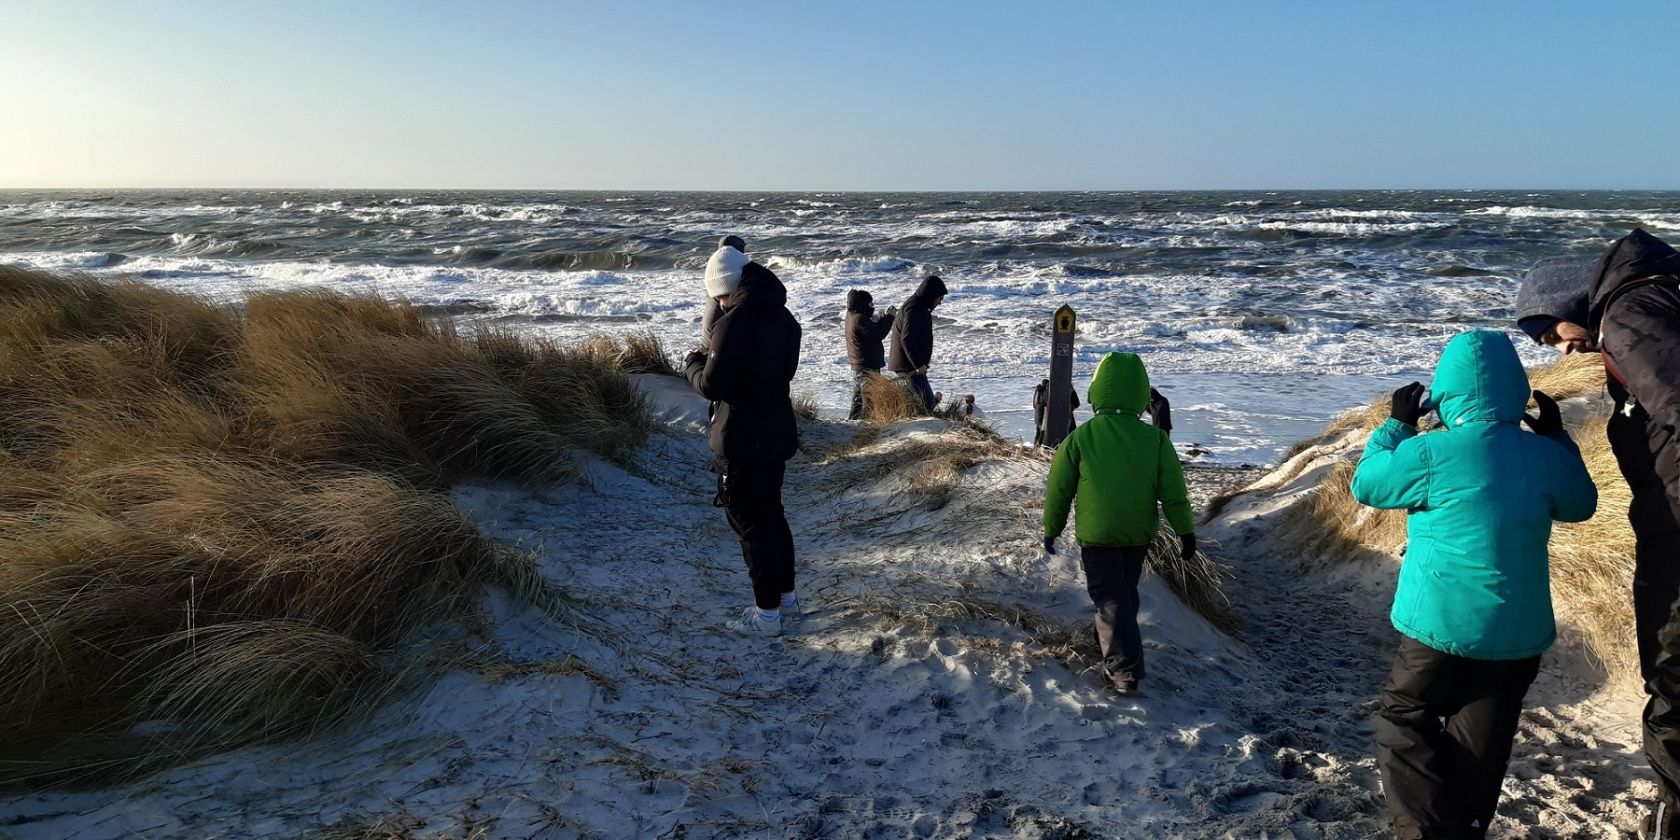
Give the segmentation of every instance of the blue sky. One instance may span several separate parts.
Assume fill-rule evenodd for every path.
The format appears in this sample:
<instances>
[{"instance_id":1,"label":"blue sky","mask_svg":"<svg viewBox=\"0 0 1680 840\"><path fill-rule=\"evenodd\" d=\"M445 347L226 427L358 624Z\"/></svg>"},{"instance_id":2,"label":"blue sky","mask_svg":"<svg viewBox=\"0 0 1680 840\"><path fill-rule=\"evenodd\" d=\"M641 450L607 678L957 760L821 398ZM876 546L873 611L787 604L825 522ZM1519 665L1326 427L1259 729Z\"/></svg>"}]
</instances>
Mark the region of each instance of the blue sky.
<instances>
[{"instance_id":1,"label":"blue sky","mask_svg":"<svg viewBox=\"0 0 1680 840\"><path fill-rule=\"evenodd\" d=\"M1087 189L1427 187L1680 188L1679 3L1285 2L1031 3L943 2L754 3L38 2L0 0L0 186L180 186L771 189Z\"/></svg>"}]
</instances>

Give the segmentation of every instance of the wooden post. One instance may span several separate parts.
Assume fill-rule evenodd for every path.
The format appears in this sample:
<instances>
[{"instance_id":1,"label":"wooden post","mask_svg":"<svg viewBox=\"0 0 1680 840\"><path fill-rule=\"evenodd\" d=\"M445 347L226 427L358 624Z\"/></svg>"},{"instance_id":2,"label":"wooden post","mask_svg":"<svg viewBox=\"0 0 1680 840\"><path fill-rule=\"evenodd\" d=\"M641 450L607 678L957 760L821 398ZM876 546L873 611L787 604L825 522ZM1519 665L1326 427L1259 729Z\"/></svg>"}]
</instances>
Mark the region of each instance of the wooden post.
<instances>
[{"instance_id":1,"label":"wooden post","mask_svg":"<svg viewBox=\"0 0 1680 840\"><path fill-rule=\"evenodd\" d=\"M1072 376L1076 315L1071 307L1064 305L1054 313L1052 350L1043 441L1044 446L1055 448L1068 434L1072 419Z\"/></svg>"}]
</instances>

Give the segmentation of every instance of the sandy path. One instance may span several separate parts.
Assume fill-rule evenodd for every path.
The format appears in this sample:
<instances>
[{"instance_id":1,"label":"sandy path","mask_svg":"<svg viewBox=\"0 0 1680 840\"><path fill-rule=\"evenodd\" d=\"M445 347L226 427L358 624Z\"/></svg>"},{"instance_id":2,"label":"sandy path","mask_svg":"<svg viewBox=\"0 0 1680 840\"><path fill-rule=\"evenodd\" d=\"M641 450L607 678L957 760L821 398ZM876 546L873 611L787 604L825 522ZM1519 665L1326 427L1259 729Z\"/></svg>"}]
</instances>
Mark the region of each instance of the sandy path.
<instances>
[{"instance_id":1,"label":"sandy path","mask_svg":"<svg viewBox=\"0 0 1680 840\"><path fill-rule=\"evenodd\" d=\"M712 482L693 404L672 391L660 399L673 431L656 436L630 469L594 464L590 489L469 488L458 497L496 535L538 550L546 577L580 597L591 617L583 634L494 596L484 663L456 671L363 728L326 742L240 751L175 769L124 789L0 799L0 834L23 840L71 837L639 837L1368 838L1385 826L1369 742L1368 716L1392 646L1380 576L1362 568L1312 571L1269 553L1264 520L1240 503L1212 530L1236 572L1228 593L1247 626L1234 640L1189 612L1157 580L1145 579L1142 614L1151 672L1144 697L1116 698L1089 670L1088 605L1075 556L1042 556L1034 538L1045 466L1030 462L985 463L965 470L953 491L930 501L893 454L939 431L933 423L898 430L859 454L835 458L855 430L837 423L807 426L808 454L790 465L787 500L799 543L807 617L783 640L742 640L721 632L721 620L745 603L746 581L732 535L709 503ZM1629 824L1639 764L1612 742L1596 740L1594 719L1623 713L1587 702L1559 664L1535 691L1551 699L1527 716L1497 837L1612 838L1614 823Z\"/></svg>"}]
</instances>

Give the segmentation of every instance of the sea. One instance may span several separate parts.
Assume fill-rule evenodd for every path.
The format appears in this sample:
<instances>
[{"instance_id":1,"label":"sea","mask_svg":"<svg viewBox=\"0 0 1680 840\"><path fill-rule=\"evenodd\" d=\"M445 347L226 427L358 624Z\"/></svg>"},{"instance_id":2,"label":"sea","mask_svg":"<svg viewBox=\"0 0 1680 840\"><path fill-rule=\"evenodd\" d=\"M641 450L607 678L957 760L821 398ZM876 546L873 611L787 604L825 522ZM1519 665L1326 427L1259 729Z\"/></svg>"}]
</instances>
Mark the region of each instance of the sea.
<instances>
[{"instance_id":1,"label":"sea","mask_svg":"<svg viewBox=\"0 0 1680 840\"><path fill-rule=\"evenodd\" d=\"M1530 364L1548 360L1510 321L1520 276L1537 258L1557 254L1592 255L1637 225L1663 238L1680 239L1680 192L1384 191L949 193L756 193L204 190L130 191L0 191L0 262L143 281L232 303L253 289L315 287L404 297L470 324L493 322L565 338L652 329L676 356L696 347L703 304L702 268L721 235L741 235L751 256L783 279L805 334L796 391L810 394L826 413L843 417L851 392L841 327L847 290L867 289L881 306L901 303L926 274L940 274L951 292L936 314L932 383L949 400L971 393L984 416L1010 437L1031 437L1031 392L1049 369L1052 313L1066 303L1078 313L1075 382L1082 393L1103 354L1121 349L1142 354L1154 384L1173 401L1176 443L1184 456L1218 464L1267 464L1338 414L1411 380L1425 381L1447 338L1469 328L1505 330Z\"/></svg>"}]
</instances>

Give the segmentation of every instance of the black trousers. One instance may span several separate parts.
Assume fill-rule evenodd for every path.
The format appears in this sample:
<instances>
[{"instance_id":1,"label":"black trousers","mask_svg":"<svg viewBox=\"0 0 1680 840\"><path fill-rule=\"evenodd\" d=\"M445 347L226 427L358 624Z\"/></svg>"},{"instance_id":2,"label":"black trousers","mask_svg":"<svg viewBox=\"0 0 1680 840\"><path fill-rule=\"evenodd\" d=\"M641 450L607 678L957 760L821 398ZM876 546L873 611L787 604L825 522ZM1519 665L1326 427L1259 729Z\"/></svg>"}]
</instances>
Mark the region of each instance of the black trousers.
<instances>
[{"instance_id":1,"label":"black trousers","mask_svg":"<svg viewBox=\"0 0 1680 840\"><path fill-rule=\"evenodd\" d=\"M749 462L731 461L722 466L718 498L731 527L739 537L743 556L751 579L756 605L763 610L779 608L782 593L795 591L795 561L794 542L782 503L782 490L786 465L780 462Z\"/></svg>"},{"instance_id":2,"label":"black trousers","mask_svg":"<svg viewBox=\"0 0 1680 840\"><path fill-rule=\"evenodd\" d=\"M1094 621L1105 670L1110 675L1140 680L1145 676L1144 655L1137 615L1139 607L1138 584L1147 554L1147 546L1113 548L1085 547L1081 549L1081 560L1086 579L1088 592L1096 609Z\"/></svg>"},{"instance_id":3,"label":"black trousers","mask_svg":"<svg viewBox=\"0 0 1680 840\"><path fill-rule=\"evenodd\" d=\"M1633 588L1636 629L1642 675L1648 696L1643 725L1645 754L1658 779L1662 795L1672 808L1680 805L1680 610L1675 598L1680 589L1680 532L1639 538L1636 543L1636 565Z\"/></svg>"},{"instance_id":4,"label":"black trousers","mask_svg":"<svg viewBox=\"0 0 1680 840\"><path fill-rule=\"evenodd\" d=\"M1539 671L1539 656L1518 660L1479 660L1453 656L1403 636L1395 657L1375 726L1379 768L1397 840L1461 840L1484 837L1494 816L1526 693Z\"/></svg>"},{"instance_id":5,"label":"black trousers","mask_svg":"<svg viewBox=\"0 0 1680 840\"><path fill-rule=\"evenodd\" d=\"M1659 634L1669 622L1680 593L1680 532L1650 537L1638 537L1636 541L1636 564L1633 582L1633 598L1639 659L1642 679L1648 683L1653 675L1652 668L1661 647L1658 640Z\"/></svg>"},{"instance_id":6,"label":"black trousers","mask_svg":"<svg viewBox=\"0 0 1680 840\"><path fill-rule=\"evenodd\" d=\"M864 419L867 407L864 392L865 383L872 378L880 375L879 370L854 370L854 392L852 398L850 413L848 419L853 420L859 420Z\"/></svg>"}]
</instances>

